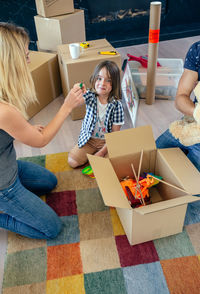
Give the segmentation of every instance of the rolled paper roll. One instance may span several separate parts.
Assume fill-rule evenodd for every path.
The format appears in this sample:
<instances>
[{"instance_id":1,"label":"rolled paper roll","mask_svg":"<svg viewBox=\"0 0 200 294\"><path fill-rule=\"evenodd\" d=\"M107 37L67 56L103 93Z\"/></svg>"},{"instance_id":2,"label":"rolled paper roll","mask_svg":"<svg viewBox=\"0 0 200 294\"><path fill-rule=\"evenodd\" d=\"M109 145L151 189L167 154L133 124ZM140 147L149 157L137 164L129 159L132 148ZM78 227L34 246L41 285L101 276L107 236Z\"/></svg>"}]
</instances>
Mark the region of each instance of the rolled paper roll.
<instances>
[{"instance_id":1,"label":"rolled paper roll","mask_svg":"<svg viewBox=\"0 0 200 294\"><path fill-rule=\"evenodd\" d=\"M150 11L149 32L148 53L148 58L147 77L146 98L145 103L151 105L155 102L155 90L156 72L157 64L158 48L159 42L160 26L161 4L161 2L155 1L150 3Z\"/></svg>"}]
</instances>

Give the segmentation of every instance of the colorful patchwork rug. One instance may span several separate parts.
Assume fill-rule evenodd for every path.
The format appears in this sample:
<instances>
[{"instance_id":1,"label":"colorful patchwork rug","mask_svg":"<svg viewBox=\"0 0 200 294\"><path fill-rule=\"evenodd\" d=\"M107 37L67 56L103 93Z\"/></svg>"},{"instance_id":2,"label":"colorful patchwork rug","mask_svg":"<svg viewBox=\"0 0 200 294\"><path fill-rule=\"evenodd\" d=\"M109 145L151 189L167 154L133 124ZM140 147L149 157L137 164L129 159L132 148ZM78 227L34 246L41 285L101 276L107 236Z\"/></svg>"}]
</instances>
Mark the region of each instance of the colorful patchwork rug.
<instances>
[{"instance_id":1,"label":"colorful patchwork rug","mask_svg":"<svg viewBox=\"0 0 200 294\"><path fill-rule=\"evenodd\" d=\"M71 169L67 163L67 152L43 156L39 156L23 159L40 164L55 173L58 179L58 186L52 193L43 197L47 204L53 208L62 220L63 224L63 230L56 239L49 241L29 239L10 232L8 234L8 245L6 258L2 294L113 294L163 294L167 293L182 294L200 294L200 201L188 206L183 233L133 246L130 246L115 209L104 205L102 198L95 179L90 178L82 174L80 169Z\"/></svg>"}]
</instances>

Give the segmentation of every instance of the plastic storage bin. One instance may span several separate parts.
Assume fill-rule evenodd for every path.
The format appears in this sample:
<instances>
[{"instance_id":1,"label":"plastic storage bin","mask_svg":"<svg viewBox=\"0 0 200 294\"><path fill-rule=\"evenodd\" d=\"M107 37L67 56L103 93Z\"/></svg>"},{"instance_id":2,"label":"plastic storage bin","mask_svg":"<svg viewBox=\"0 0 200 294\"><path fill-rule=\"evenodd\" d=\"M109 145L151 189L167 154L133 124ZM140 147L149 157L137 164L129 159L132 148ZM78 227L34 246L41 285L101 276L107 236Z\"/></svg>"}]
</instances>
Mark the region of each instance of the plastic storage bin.
<instances>
[{"instance_id":1,"label":"plastic storage bin","mask_svg":"<svg viewBox=\"0 0 200 294\"><path fill-rule=\"evenodd\" d=\"M174 99L176 95L176 91L178 86L179 80L183 72L183 59L175 59L161 58L157 60L160 63L161 67L157 67L156 74L156 78L155 97L162 99ZM144 68L139 62L135 61L128 61L134 83L136 87L138 94L140 98L145 98L146 92L147 72L147 68Z\"/></svg>"}]
</instances>

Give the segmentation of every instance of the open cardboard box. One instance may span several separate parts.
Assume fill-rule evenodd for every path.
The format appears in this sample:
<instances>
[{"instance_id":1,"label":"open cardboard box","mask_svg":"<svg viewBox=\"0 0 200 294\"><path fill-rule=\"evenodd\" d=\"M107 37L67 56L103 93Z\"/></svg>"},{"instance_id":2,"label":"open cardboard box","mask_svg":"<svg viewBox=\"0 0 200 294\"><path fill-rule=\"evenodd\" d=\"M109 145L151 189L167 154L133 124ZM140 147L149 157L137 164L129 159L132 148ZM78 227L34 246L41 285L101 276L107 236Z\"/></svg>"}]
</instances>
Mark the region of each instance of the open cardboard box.
<instances>
[{"instance_id":1,"label":"open cardboard box","mask_svg":"<svg viewBox=\"0 0 200 294\"><path fill-rule=\"evenodd\" d=\"M150 126L144 126L111 133L105 135L109 157L104 158L88 154L88 158L95 176L105 204L116 208L118 214L130 244L133 245L179 233L183 228L184 220L188 203L200 200L200 197L192 196L200 193L200 189L199 184L200 174L183 152L179 148L157 149L154 140L152 130ZM152 200L152 204L133 209L130 205L120 184L120 180L128 176L134 178L133 172L131 166L133 164L137 174L140 158L141 150L143 150L143 158L141 168L141 172L150 172L158 176L162 176L163 180L187 192L182 191L160 182L157 186L150 188L149 192Z\"/></svg>"}]
</instances>

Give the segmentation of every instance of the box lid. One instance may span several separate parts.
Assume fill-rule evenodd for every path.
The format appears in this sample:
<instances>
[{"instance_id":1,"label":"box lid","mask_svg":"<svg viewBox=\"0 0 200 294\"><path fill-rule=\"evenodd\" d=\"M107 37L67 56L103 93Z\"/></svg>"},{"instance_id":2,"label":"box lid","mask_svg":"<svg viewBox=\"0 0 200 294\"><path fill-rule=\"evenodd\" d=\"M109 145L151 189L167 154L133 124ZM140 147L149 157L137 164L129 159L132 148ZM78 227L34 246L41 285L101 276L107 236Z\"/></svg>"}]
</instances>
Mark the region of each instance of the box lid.
<instances>
[{"instance_id":1,"label":"box lid","mask_svg":"<svg viewBox=\"0 0 200 294\"><path fill-rule=\"evenodd\" d=\"M106 144L107 144L108 152L110 158L126 155L134 153L141 152L142 148L145 152L145 150L155 150L156 148L155 139L154 141L153 132L151 126L147 125L148 126L143 126L135 128L131 128L126 130L105 134Z\"/></svg>"},{"instance_id":2,"label":"box lid","mask_svg":"<svg viewBox=\"0 0 200 294\"><path fill-rule=\"evenodd\" d=\"M108 206L111 206L123 208L127 208L132 209L125 195L118 179L114 171L111 163L109 159L108 158L104 158L87 154L88 158L92 168L95 176L105 204Z\"/></svg>"},{"instance_id":3,"label":"box lid","mask_svg":"<svg viewBox=\"0 0 200 294\"><path fill-rule=\"evenodd\" d=\"M179 182L183 188L185 190L190 194L195 195L200 194L200 173L197 169L191 162L188 158L182 151L180 148L168 148L164 149L158 149L158 151L161 155L165 162L170 168L173 172L174 175Z\"/></svg>"}]
</instances>

